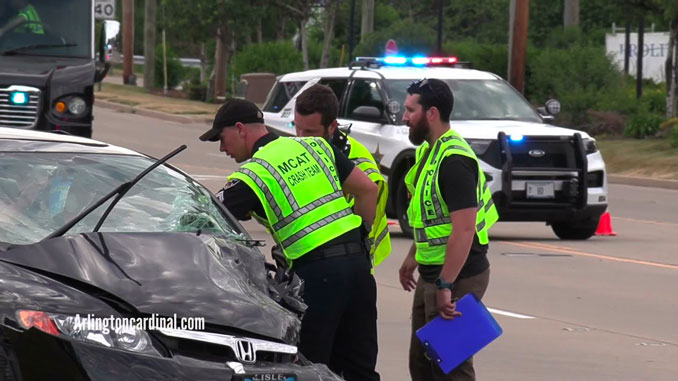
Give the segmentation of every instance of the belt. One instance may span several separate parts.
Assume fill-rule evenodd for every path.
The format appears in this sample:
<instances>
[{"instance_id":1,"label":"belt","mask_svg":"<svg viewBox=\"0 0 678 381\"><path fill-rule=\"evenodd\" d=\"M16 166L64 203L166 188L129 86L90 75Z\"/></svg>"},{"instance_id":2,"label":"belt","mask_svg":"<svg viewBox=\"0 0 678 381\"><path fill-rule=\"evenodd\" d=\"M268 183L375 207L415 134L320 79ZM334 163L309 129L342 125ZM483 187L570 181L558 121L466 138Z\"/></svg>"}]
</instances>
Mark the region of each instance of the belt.
<instances>
[{"instance_id":1,"label":"belt","mask_svg":"<svg viewBox=\"0 0 678 381\"><path fill-rule=\"evenodd\" d=\"M365 258L369 257L362 244L352 242L350 243L338 244L314 250L305 254L299 258L293 260L293 265L298 265L315 261L333 258L344 257L364 256Z\"/></svg>"}]
</instances>

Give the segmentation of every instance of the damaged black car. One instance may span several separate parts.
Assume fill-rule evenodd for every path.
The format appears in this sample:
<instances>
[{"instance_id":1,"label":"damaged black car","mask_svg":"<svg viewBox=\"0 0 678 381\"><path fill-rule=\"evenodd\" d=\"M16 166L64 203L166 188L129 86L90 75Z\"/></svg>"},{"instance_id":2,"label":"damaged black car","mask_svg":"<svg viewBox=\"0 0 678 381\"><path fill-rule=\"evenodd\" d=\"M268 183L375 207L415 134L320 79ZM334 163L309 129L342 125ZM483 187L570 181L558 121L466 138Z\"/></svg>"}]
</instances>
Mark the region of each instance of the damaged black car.
<instances>
[{"instance_id":1,"label":"damaged black car","mask_svg":"<svg viewBox=\"0 0 678 381\"><path fill-rule=\"evenodd\" d=\"M323 365L309 363L296 348L304 305L301 299L302 286L299 279L265 262L258 245L210 192L188 175L165 162L186 147L181 147L159 161L130 150L87 139L55 134L0 128L0 380L66 379L75 380L296 380L341 380Z\"/></svg>"}]
</instances>

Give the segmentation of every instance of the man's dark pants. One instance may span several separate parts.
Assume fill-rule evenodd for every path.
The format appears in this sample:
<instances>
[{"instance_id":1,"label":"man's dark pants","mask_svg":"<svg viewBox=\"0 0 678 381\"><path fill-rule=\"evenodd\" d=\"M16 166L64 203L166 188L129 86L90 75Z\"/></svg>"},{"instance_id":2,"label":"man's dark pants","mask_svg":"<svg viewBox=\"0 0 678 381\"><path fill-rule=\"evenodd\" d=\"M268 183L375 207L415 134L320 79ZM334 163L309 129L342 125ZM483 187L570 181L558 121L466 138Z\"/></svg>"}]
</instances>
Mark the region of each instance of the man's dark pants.
<instances>
[{"instance_id":1,"label":"man's dark pants","mask_svg":"<svg viewBox=\"0 0 678 381\"><path fill-rule=\"evenodd\" d=\"M415 335L415 331L439 315L436 303L436 295L437 289L434 283L423 281L420 277L415 290L412 312L412 331L410 347L410 358L409 362L410 372L413 381L446 381L475 380L475 374L471 357L448 374L444 374L437 365L427 359L421 343ZM456 280L453 292L453 297L459 298L466 294L473 292L481 300L488 286L490 270L488 269L477 275Z\"/></svg>"},{"instance_id":2,"label":"man's dark pants","mask_svg":"<svg viewBox=\"0 0 678 381\"><path fill-rule=\"evenodd\" d=\"M371 265L366 254L362 256L347 256L322 259L293 265L293 270L305 281L304 292L304 299L308 306L302 322L299 347L302 354L311 361L326 364L333 371L348 380L364 381L379 380L379 374L375 371L378 347L376 320L377 316L376 303L376 283L371 273Z\"/></svg>"}]
</instances>

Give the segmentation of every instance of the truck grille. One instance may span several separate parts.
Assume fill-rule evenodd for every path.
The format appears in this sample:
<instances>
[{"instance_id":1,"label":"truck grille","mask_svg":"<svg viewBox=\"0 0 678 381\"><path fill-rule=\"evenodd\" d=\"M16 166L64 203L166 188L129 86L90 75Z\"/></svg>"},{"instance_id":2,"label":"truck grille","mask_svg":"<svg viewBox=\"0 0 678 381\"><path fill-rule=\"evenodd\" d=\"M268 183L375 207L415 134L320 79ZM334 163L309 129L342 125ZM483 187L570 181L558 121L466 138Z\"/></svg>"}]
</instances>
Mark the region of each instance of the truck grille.
<instances>
[{"instance_id":1,"label":"truck grille","mask_svg":"<svg viewBox=\"0 0 678 381\"><path fill-rule=\"evenodd\" d=\"M0 127L9 127L29 129L35 127L38 119L40 104L40 99L41 91L37 88L22 86L11 86L7 88L0 88ZM28 95L28 103L23 105L15 104L11 103L11 96L16 92L21 92Z\"/></svg>"},{"instance_id":2,"label":"truck grille","mask_svg":"<svg viewBox=\"0 0 678 381\"><path fill-rule=\"evenodd\" d=\"M564 138L554 137L525 137L524 141L517 143L510 142L511 153L513 160L513 166L525 168L551 168L555 169L570 168L577 168L576 161L575 150L573 144L568 137Z\"/></svg>"}]
</instances>

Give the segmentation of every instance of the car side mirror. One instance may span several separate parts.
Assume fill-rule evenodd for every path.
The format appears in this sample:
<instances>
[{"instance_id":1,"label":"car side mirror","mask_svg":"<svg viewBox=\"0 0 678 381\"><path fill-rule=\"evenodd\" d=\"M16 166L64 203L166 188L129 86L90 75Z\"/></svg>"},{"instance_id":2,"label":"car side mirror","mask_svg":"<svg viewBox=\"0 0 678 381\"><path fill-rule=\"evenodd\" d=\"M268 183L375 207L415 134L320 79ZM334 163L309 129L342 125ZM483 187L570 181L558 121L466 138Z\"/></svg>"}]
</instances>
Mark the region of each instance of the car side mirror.
<instances>
[{"instance_id":1,"label":"car side mirror","mask_svg":"<svg viewBox=\"0 0 678 381\"><path fill-rule=\"evenodd\" d=\"M120 50L120 44L121 40L120 35L120 24L118 21L110 20L104 20L102 23L102 29L99 44L99 61L103 63L111 63L114 59L114 54L117 54Z\"/></svg>"},{"instance_id":2,"label":"car side mirror","mask_svg":"<svg viewBox=\"0 0 678 381\"><path fill-rule=\"evenodd\" d=\"M107 74L111 66L111 63L115 60L114 55L119 54L120 48L120 24L118 21L110 20L104 20L102 23L102 27L98 49L99 51L99 61L97 62L95 76L95 82L99 82L103 80Z\"/></svg>"},{"instance_id":3,"label":"car side mirror","mask_svg":"<svg viewBox=\"0 0 678 381\"><path fill-rule=\"evenodd\" d=\"M377 107L371 106L360 106L353 110L351 114L352 117L359 119L374 120L378 120L382 118L382 113Z\"/></svg>"}]
</instances>

